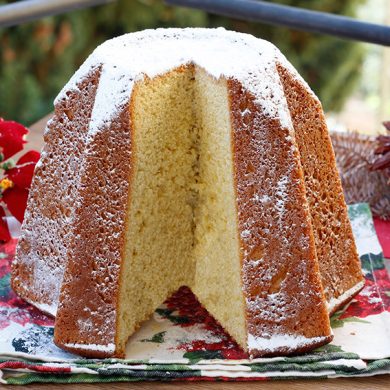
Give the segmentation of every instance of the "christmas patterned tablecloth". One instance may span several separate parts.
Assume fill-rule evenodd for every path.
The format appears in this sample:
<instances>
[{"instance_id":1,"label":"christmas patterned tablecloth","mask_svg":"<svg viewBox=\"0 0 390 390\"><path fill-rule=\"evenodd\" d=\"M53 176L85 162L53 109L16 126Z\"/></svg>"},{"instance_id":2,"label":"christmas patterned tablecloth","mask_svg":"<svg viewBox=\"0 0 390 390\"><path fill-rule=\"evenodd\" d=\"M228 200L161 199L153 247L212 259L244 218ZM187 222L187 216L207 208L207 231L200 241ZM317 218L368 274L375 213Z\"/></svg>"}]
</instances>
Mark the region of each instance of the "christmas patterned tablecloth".
<instances>
[{"instance_id":1,"label":"christmas patterned tablecloth","mask_svg":"<svg viewBox=\"0 0 390 390\"><path fill-rule=\"evenodd\" d=\"M366 281L365 287L346 308L334 314L331 319L334 336L332 343L300 356L265 358L249 360L247 356L202 307L188 288L183 287L159 307L154 314L128 342L126 359L86 359L64 352L53 344L53 320L16 296L10 287L10 265L15 251L16 239L0 246L0 384L25 384L33 382L52 382L62 383L161 380L257 380L308 377L320 378L362 376L390 373L390 279L385 267L381 248L376 236L370 211L366 203L349 206L350 217Z\"/></svg>"}]
</instances>

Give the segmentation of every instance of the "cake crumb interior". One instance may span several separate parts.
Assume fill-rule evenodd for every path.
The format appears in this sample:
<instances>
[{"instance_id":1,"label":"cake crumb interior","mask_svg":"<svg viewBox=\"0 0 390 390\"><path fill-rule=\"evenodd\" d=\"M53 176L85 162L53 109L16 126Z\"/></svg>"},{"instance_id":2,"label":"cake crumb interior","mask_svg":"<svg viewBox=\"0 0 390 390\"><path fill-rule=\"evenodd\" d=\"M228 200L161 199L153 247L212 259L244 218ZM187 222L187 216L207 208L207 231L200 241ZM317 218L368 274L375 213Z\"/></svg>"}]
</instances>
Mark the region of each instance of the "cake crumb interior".
<instances>
[{"instance_id":1,"label":"cake crumb interior","mask_svg":"<svg viewBox=\"0 0 390 390\"><path fill-rule=\"evenodd\" d=\"M217 80L195 65L186 65L160 76L138 82L132 95L130 114L132 126L133 164L129 206L127 219L125 252L120 287L118 322L118 343L122 351L129 336L148 318L161 303L181 286L189 286L199 300L241 346L246 349L246 332L244 300L241 284L241 265L238 235L232 154L231 125L228 108L229 100L226 79Z\"/></svg>"}]
</instances>

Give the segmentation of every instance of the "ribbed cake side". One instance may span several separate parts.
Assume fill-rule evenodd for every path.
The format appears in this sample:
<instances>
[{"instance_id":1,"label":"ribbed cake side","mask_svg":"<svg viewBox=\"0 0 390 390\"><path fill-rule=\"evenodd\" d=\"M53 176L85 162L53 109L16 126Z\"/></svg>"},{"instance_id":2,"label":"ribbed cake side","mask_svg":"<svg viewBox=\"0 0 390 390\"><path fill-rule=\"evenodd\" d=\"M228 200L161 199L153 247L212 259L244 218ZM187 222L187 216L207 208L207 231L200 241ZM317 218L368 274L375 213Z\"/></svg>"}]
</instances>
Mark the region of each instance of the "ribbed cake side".
<instances>
[{"instance_id":1,"label":"ribbed cake side","mask_svg":"<svg viewBox=\"0 0 390 390\"><path fill-rule=\"evenodd\" d=\"M291 114L303 167L307 196L309 204L321 276L329 312L334 313L337 309L345 304L364 287L364 281L348 215L340 180L335 161L334 154L321 104L312 94L308 93L306 86L298 79L291 76L290 72L282 65L278 64L278 71L280 75Z\"/></svg>"},{"instance_id":2,"label":"ribbed cake side","mask_svg":"<svg viewBox=\"0 0 390 390\"><path fill-rule=\"evenodd\" d=\"M124 352L116 349L117 325L117 311L121 262L123 255L125 235L126 211L129 198L129 188L132 169L132 146L129 113L129 103L119 108L113 117L104 125L99 127L99 131L92 131L88 134L83 163L80 174L78 201L75 207L73 223L73 239L69 248L67 265L60 297L60 302L55 325L54 340L56 344L69 351L92 357L123 356Z\"/></svg>"},{"instance_id":3,"label":"ribbed cake side","mask_svg":"<svg viewBox=\"0 0 390 390\"><path fill-rule=\"evenodd\" d=\"M72 238L72 223L74 202L77 198L79 171L85 145L85 138L88 130L100 72L98 65L88 71L88 76L78 81L73 90L68 91L64 98L57 101L54 116L48 123L44 136L45 145L42 152L40 160L36 166L21 235L17 246L15 259L12 264L12 277L11 281L13 289L24 299L50 315L56 314L61 284L66 263L68 243Z\"/></svg>"},{"instance_id":4,"label":"ribbed cake side","mask_svg":"<svg viewBox=\"0 0 390 390\"><path fill-rule=\"evenodd\" d=\"M332 338L326 304L320 279L313 234L304 183L303 174L294 132L291 122L281 123L279 119L267 116L252 94L243 88L239 82L230 79L229 83L233 130L233 143L237 197L238 221L241 244L243 289L245 297L248 334L248 351L254 357L302 352L329 342ZM289 114L285 98L281 95L279 103L288 119Z\"/></svg>"}]
</instances>

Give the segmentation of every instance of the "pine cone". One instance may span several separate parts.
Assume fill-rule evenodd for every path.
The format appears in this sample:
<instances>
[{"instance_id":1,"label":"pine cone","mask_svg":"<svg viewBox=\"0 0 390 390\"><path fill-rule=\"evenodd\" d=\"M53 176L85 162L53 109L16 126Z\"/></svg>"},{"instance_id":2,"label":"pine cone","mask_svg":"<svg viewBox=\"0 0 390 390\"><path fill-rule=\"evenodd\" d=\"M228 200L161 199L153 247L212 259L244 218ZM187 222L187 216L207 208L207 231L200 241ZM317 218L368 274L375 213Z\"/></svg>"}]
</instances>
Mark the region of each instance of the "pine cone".
<instances>
[{"instance_id":1,"label":"pine cone","mask_svg":"<svg viewBox=\"0 0 390 390\"><path fill-rule=\"evenodd\" d=\"M388 184L390 185L390 121L388 121L383 123L389 135L381 135L377 137L377 146L374 152L376 156L377 155L381 155L372 163L371 168L373 170L385 170L385 171L389 178Z\"/></svg>"},{"instance_id":2,"label":"pine cone","mask_svg":"<svg viewBox=\"0 0 390 390\"><path fill-rule=\"evenodd\" d=\"M374 153L377 143L376 138L362 135L355 132L341 133L332 132L331 137L336 157L336 161L339 171L346 201L349 204L362 202L366 202L370 204L373 214L384 219L390 219L390 187L387 182L387 178L383 171L373 170L372 167L376 158Z\"/></svg>"}]
</instances>

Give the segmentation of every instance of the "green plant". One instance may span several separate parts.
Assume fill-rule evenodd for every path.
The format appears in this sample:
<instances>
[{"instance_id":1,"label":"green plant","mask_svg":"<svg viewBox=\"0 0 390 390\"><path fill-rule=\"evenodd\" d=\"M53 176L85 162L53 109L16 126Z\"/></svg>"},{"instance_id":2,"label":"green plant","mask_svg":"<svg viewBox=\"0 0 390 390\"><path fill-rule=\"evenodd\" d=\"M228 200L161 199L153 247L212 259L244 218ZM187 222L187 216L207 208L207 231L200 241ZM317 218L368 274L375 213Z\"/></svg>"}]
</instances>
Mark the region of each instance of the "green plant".
<instances>
[{"instance_id":1,"label":"green plant","mask_svg":"<svg viewBox=\"0 0 390 390\"><path fill-rule=\"evenodd\" d=\"M31 123L52 110L52 101L64 84L93 49L104 40L128 32L149 28L178 26L213 27L221 26L238 31L247 32L270 41L277 45L307 81L320 98L326 110L339 110L357 82L359 78L364 52L361 44L321 35L305 33L283 28L234 20L180 7L168 7L160 0L119 0L109 5L83 10L14 27L0 30L0 116L17 120L27 123ZM280 3L340 14L353 15L361 1L357 0L279 0ZM0 4L12 2L0 0Z\"/></svg>"}]
</instances>

